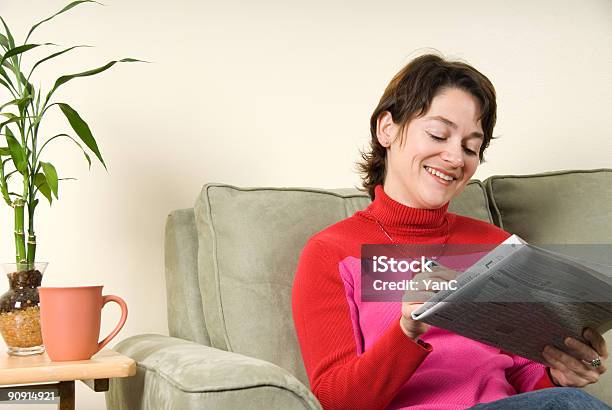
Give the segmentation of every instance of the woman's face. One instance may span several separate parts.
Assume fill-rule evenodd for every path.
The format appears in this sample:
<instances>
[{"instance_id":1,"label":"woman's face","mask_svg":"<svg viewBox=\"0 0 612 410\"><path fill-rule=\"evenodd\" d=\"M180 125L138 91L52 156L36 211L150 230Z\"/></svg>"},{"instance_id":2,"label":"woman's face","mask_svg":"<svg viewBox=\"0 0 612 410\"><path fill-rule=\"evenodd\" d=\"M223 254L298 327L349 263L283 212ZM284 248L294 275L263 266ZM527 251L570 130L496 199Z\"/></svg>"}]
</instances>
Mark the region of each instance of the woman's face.
<instances>
[{"instance_id":1,"label":"woman's face","mask_svg":"<svg viewBox=\"0 0 612 410\"><path fill-rule=\"evenodd\" d=\"M398 134L400 127L393 122L390 113L386 112L381 115L378 122L377 136L380 143L387 148L387 170L384 186L385 192L396 201L415 208L437 209L441 207L461 192L475 172L479 163L479 152L483 139L483 131L480 119L480 106L476 98L463 90L455 88L442 89L433 99L429 109L423 116L411 120L403 130L403 143Z\"/></svg>"}]
</instances>

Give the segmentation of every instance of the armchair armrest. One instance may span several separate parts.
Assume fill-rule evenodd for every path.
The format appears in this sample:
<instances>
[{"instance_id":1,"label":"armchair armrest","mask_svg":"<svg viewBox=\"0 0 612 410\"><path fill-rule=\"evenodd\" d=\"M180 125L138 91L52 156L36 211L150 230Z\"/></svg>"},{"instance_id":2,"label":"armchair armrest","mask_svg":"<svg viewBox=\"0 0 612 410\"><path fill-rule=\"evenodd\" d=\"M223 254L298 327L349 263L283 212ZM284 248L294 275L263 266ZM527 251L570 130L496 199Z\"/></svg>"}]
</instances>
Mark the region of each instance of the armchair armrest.
<instances>
[{"instance_id":1,"label":"armchair armrest","mask_svg":"<svg viewBox=\"0 0 612 410\"><path fill-rule=\"evenodd\" d=\"M320 404L308 389L287 371L269 362L171 337L151 334L133 336L121 342L113 348L137 361L137 374L133 377L111 380L106 399L108 408L117 409L155 409L174 408L187 409L216 408L317 409L321 409Z\"/></svg>"}]
</instances>

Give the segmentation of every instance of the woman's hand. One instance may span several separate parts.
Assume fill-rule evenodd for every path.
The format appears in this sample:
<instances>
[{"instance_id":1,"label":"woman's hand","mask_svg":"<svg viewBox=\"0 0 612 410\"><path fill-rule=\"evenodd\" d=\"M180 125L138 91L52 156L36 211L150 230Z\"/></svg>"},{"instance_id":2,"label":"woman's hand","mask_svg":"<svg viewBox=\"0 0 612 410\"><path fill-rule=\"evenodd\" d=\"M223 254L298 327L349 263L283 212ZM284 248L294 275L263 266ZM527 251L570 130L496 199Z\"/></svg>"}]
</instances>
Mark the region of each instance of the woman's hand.
<instances>
[{"instance_id":1,"label":"woman's hand","mask_svg":"<svg viewBox=\"0 0 612 410\"><path fill-rule=\"evenodd\" d=\"M412 282L418 290L407 290L404 294L401 313L400 325L404 333L409 337L415 340L429 329L429 325L413 319L411 314L419 308L436 293L432 289L432 284L446 282L456 278L457 272L447 268L441 267L433 267L431 272L417 274L412 278Z\"/></svg>"},{"instance_id":2,"label":"woman's hand","mask_svg":"<svg viewBox=\"0 0 612 410\"><path fill-rule=\"evenodd\" d=\"M599 378L607 369L606 360L608 356L606 343L601 334L593 329L587 328L583 333L584 339L589 342L589 345L570 337L566 338L565 344L570 350L570 354L564 352L552 346L546 346L543 352L543 356L547 361L550 366L550 373L554 383L561 386L570 387L582 387L597 382ZM601 363L598 367L593 367L591 362L600 357Z\"/></svg>"}]
</instances>

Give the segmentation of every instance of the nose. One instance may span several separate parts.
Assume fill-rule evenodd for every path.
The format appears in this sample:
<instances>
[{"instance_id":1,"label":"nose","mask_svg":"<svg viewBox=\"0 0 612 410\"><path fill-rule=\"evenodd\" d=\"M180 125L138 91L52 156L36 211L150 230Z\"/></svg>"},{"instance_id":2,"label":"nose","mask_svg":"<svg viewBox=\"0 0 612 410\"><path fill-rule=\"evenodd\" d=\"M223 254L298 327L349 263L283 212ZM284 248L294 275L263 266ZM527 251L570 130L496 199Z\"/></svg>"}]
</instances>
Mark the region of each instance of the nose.
<instances>
[{"instance_id":1,"label":"nose","mask_svg":"<svg viewBox=\"0 0 612 410\"><path fill-rule=\"evenodd\" d=\"M461 145L457 146L454 144L450 144L446 148L441 154L441 158L451 166L454 168L460 168L464 166L464 162L462 149Z\"/></svg>"}]
</instances>

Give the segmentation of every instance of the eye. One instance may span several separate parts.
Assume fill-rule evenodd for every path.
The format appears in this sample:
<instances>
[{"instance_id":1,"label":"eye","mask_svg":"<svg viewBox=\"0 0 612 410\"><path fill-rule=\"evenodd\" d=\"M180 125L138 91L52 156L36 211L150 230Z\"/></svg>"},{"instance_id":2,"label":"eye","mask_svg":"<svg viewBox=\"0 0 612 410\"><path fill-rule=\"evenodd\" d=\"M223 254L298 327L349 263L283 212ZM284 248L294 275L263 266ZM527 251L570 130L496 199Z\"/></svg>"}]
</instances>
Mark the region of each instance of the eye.
<instances>
[{"instance_id":1,"label":"eye","mask_svg":"<svg viewBox=\"0 0 612 410\"><path fill-rule=\"evenodd\" d=\"M463 148L464 152L468 155L473 156L477 155L477 152L468 148L464 146Z\"/></svg>"},{"instance_id":2,"label":"eye","mask_svg":"<svg viewBox=\"0 0 612 410\"><path fill-rule=\"evenodd\" d=\"M434 140L440 142L446 140L446 138L444 137L440 137L429 132L425 132Z\"/></svg>"}]
</instances>

